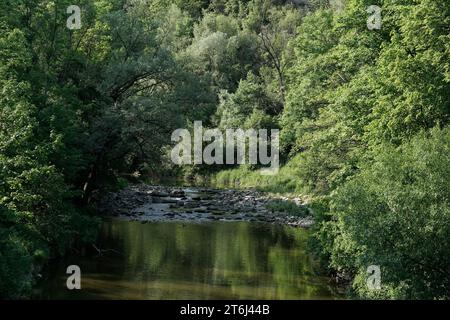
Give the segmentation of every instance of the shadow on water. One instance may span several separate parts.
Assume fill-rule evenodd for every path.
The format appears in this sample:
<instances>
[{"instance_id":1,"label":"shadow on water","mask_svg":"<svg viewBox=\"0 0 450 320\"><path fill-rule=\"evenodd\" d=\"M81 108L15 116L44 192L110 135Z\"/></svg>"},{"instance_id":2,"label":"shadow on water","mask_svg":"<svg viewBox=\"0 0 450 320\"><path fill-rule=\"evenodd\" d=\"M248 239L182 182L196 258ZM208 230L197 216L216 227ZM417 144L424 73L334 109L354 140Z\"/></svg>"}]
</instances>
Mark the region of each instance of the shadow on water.
<instances>
[{"instance_id":1,"label":"shadow on water","mask_svg":"<svg viewBox=\"0 0 450 320\"><path fill-rule=\"evenodd\" d=\"M143 224L136 222L113 220L104 223L97 246L102 249L114 249L106 251L101 255L70 256L49 268L49 276L36 290L36 298L47 299L331 299L340 298L330 280L315 273L315 264L307 249L308 231L300 229L259 223L237 222L215 222L199 224L167 223L153 223ZM67 290L65 269L71 264L75 264L81 267L81 290Z\"/></svg>"}]
</instances>

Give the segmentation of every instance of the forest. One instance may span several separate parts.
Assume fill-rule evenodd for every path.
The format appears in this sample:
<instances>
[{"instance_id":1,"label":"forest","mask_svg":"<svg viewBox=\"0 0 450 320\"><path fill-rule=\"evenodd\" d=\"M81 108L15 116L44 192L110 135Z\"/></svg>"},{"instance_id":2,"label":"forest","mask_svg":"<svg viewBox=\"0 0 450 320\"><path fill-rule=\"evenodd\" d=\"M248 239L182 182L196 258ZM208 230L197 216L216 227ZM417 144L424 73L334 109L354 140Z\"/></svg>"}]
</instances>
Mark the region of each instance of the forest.
<instances>
[{"instance_id":1,"label":"forest","mask_svg":"<svg viewBox=\"0 0 450 320\"><path fill-rule=\"evenodd\" d=\"M169 181L204 181L221 188L255 188L265 192L303 195L314 215L311 246L326 272L349 280L348 297L364 299L450 299L450 2L444 0L69 0L1 0L0 11L0 299L29 298L42 268L52 259L94 240L102 220L95 207L103 193L137 181L159 184ZM280 129L280 170L276 176L263 176L258 171L258 165L174 165L170 159L171 133L178 128L193 129L194 121L202 121L205 128ZM370 291L365 284L368 265L381 265L382 289ZM80 26L70 28L71 4L81 8ZM371 28L371 5L381 8L379 27Z\"/></svg>"}]
</instances>

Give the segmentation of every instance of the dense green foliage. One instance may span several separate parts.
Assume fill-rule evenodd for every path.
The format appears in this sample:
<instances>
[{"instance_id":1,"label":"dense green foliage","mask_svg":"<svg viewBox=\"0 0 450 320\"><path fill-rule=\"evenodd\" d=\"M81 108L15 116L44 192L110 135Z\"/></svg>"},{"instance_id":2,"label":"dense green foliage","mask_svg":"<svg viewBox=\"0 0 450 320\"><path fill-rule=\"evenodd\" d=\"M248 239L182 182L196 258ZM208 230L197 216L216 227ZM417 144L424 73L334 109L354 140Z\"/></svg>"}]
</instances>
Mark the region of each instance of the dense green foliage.
<instances>
[{"instance_id":1,"label":"dense green foliage","mask_svg":"<svg viewBox=\"0 0 450 320\"><path fill-rule=\"evenodd\" d=\"M19 297L29 292L33 274L39 272L38 266L48 257L62 252L76 241L89 239L92 234L90 226L95 226L94 220L78 212L70 200L76 196L76 192L71 186L75 173L81 164L80 152L76 149L78 125L72 120L76 118L74 101L70 102L71 87L59 84L55 73L59 66L51 65L54 61L51 57L57 45L55 41L53 48L47 47L31 35L30 29L20 28L21 17L18 11L22 8L19 4L11 4L15 10L6 9L7 4L2 2L1 15L0 52L2 63L0 67L0 246L0 297ZM44 14L39 19L46 19ZM22 9L28 9L24 4Z\"/></svg>"},{"instance_id":2,"label":"dense green foliage","mask_svg":"<svg viewBox=\"0 0 450 320\"><path fill-rule=\"evenodd\" d=\"M359 294L368 297L378 297L424 299L432 297L443 298L448 296L450 284L450 275L447 270L450 265L450 256L448 252L450 245L450 181L450 129L444 130L433 130L429 135L421 134L398 148L386 144L377 150L372 163L363 165L359 174L337 189L331 197L332 220L324 225L325 234L329 232L333 239L325 245L331 252L331 262L333 267L354 272L356 276L354 285ZM368 290L365 281L367 265L380 264L383 274L382 292Z\"/></svg>"},{"instance_id":3,"label":"dense green foliage","mask_svg":"<svg viewBox=\"0 0 450 320\"><path fill-rule=\"evenodd\" d=\"M135 1L82 0L77 3L82 9L82 27L78 31L66 28L68 0L5 0L0 6L0 297L23 297L29 295L34 278L47 258L61 254L80 241L91 241L95 233L96 221L86 210L104 189L123 185L125 180L140 177L153 180L166 174L191 176L212 175L216 184L224 186L256 187L268 191L301 193L310 196L316 217L315 235L321 254L332 269L353 278L353 295L370 298L450 298L449 267L450 212L449 208L450 32L450 7L447 0L346 0L341 8L336 1L312 0L307 5L278 0L171 0ZM200 120L208 127L281 129L281 158L284 163L277 176L263 176L251 165L217 172L225 167L197 166L179 168L172 165L169 157L171 134L175 128L191 127L194 120ZM365 284L367 265L381 265L383 290L369 291ZM382 29L367 29L367 7L375 4L382 8Z\"/></svg>"}]
</instances>

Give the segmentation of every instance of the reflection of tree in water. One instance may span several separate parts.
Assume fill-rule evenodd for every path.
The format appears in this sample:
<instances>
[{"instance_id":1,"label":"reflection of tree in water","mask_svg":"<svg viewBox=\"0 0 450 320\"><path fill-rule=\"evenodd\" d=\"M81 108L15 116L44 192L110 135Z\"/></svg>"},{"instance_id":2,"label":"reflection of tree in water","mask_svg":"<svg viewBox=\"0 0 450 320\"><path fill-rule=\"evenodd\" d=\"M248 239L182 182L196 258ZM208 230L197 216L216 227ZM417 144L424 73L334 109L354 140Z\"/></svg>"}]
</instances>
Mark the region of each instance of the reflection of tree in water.
<instances>
[{"instance_id":1,"label":"reflection of tree in water","mask_svg":"<svg viewBox=\"0 0 450 320\"><path fill-rule=\"evenodd\" d=\"M212 285L227 291L228 296L239 298L301 298L316 297L322 294L323 283L313 281L316 277L313 272L309 255L306 249L307 231L285 227L260 224L242 223L180 224L176 223L141 224L136 223L112 222L104 228L104 240L108 245L126 253L124 257L120 257L122 267L120 271L123 277L142 282L142 286L153 281L167 281L167 285L188 282L207 287ZM152 296L156 293L150 285L147 289ZM207 292L202 293L208 297Z\"/></svg>"}]
</instances>

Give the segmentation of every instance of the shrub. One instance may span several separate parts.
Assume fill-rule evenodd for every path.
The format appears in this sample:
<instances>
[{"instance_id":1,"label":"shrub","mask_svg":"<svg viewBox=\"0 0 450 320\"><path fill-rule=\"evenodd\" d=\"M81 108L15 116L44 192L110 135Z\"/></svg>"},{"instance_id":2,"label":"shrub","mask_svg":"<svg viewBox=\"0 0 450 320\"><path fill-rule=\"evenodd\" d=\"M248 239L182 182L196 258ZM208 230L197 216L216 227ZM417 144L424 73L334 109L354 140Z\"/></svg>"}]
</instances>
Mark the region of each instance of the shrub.
<instances>
[{"instance_id":1,"label":"shrub","mask_svg":"<svg viewBox=\"0 0 450 320\"><path fill-rule=\"evenodd\" d=\"M373 163L367 164L363 167L361 173L339 188L331 196L330 205L332 220L324 223L322 231L328 234L328 244L323 246L331 251L331 265L338 270L351 272L356 275L353 285L355 292L362 297L373 298L401 298L414 299L433 298L442 299L449 298L450 288L450 276L449 271L450 262L450 179L450 128L444 130L436 129L432 130L429 136L423 133L397 148L387 144L379 147ZM379 265L382 273L382 287L380 291L368 290L366 283L366 270L369 265Z\"/></svg>"}]
</instances>

